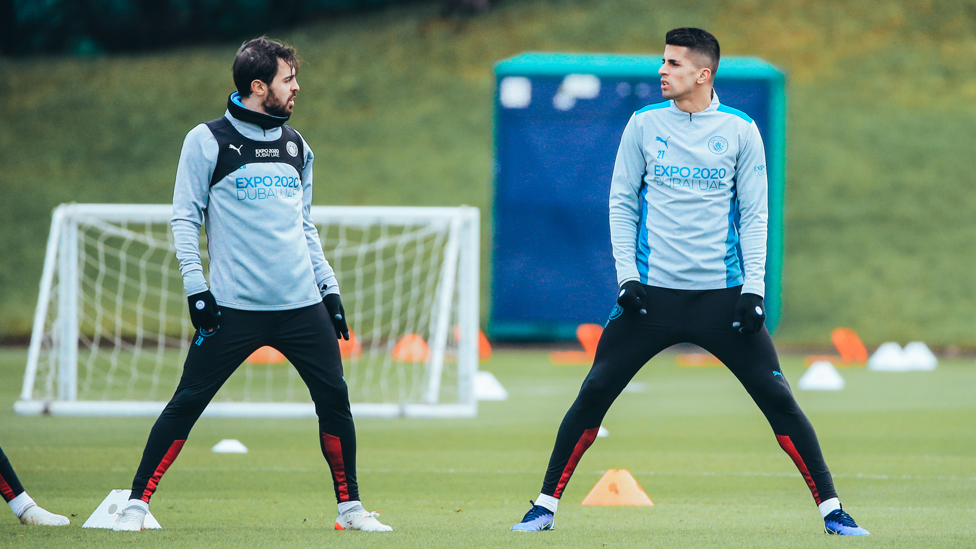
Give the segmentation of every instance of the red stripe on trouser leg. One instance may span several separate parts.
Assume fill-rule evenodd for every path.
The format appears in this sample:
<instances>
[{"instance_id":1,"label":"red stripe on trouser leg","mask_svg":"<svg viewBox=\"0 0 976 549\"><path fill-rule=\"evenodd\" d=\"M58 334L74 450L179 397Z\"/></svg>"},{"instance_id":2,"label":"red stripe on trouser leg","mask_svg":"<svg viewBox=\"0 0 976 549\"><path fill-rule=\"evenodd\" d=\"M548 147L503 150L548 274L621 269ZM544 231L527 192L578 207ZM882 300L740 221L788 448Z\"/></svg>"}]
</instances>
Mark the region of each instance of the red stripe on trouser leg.
<instances>
[{"instance_id":1,"label":"red stripe on trouser leg","mask_svg":"<svg viewBox=\"0 0 976 549\"><path fill-rule=\"evenodd\" d=\"M563 471L553 495L554 498L560 498L563 491L582 456L596 438L599 427L585 430L575 447L566 466Z\"/></svg>"},{"instance_id":2,"label":"red stripe on trouser leg","mask_svg":"<svg viewBox=\"0 0 976 549\"><path fill-rule=\"evenodd\" d=\"M349 501L348 485L346 479L340 439L338 437L321 432L327 460L332 470L333 475L338 487L339 501L344 502Z\"/></svg>"},{"instance_id":3,"label":"red stripe on trouser leg","mask_svg":"<svg viewBox=\"0 0 976 549\"><path fill-rule=\"evenodd\" d=\"M186 441L184 438L183 440L175 440L156 469L140 499L147 503L154 492L161 478L177 457Z\"/></svg>"},{"instance_id":4,"label":"red stripe on trouser leg","mask_svg":"<svg viewBox=\"0 0 976 549\"><path fill-rule=\"evenodd\" d=\"M8 502L14 499L16 496L13 491L13 490L2 476L0 476L0 493L3 496L4 500Z\"/></svg>"},{"instance_id":5,"label":"red stripe on trouser leg","mask_svg":"<svg viewBox=\"0 0 976 549\"><path fill-rule=\"evenodd\" d=\"M791 440L788 436L775 435L782 448L791 458L806 482L817 504L822 503L816 486L812 478L806 465L799 454Z\"/></svg>"}]
</instances>

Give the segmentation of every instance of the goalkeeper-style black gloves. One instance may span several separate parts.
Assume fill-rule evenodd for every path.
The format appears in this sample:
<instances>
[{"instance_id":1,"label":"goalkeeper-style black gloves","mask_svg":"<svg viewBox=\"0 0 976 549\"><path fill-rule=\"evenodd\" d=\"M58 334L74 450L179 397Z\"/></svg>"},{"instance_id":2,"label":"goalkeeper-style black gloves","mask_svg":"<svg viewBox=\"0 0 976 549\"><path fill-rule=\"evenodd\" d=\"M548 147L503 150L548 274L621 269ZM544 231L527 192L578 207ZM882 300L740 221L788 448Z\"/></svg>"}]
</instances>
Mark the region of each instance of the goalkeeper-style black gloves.
<instances>
[{"instance_id":1,"label":"goalkeeper-style black gloves","mask_svg":"<svg viewBox=\"0 0 976 549\"><path fill-rule=\"evenodd\" d=\"M218 322L220 314L219 308L212 293L208 290L188 297L189 311L192 325L202 332L214 332L219 326Z\"/></svg>"},{"instance_id":2,"label":"goalkeeper-style black gloves","mask_svg":"<svg viewBox=\"0 0 976 549\"><path fill-rule=\"evenodd\" d=\"M340 297L339 293L331 293L323 296L323 302L333 323L334 328L336 333L337 339L349 340L349 331L346 320L344 309Z\"/></svg>"},{"instance_id":3,"label":"goalkeeper-style black gloves","mask_svg":"<svg viewBox=\"0 0 976 549\"><path fill-rule=\"evenodd\" d=\"M618 295L617 302L620 306L626 310L638 310L642 315L647 314L647 296L643 286L638 280L630 280L621 285Z\"/></svg>"},{"instance_id":4,"label":"goalkeeper-style black gloves","mask_svg":"<svg viewBox=\"0 0 976 549\"><path fill-rule=\"evenodd\" d=\"M736 305L733 320L732 327L736 329L743 334L755 334L762 328L766 316L764 307L763 298L757 295L749 293L742 293Z\"/></svg>"}]
</instances>

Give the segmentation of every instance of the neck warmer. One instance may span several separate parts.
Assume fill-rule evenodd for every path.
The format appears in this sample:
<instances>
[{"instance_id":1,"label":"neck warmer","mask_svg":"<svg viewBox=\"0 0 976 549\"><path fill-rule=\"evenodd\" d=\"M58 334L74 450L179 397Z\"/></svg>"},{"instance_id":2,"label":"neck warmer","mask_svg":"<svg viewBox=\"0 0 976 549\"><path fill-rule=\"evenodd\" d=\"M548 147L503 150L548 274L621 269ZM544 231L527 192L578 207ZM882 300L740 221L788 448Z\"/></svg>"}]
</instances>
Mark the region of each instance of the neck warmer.
<instances>
[{"instance_id":1,"label":"neck warmer","mask_svg":"<svg viewBox=\"0 0 976 549\"><path fill-rule=\"evenodd\" d=\"M241 101L239 92L235 91L229 96L227 106L232 116L242 121L255 124L265 130L277 128L284 124L289 118L288 116L284 117L275 116L250 110L245 107Z\"/></svg>"}]
</instances>

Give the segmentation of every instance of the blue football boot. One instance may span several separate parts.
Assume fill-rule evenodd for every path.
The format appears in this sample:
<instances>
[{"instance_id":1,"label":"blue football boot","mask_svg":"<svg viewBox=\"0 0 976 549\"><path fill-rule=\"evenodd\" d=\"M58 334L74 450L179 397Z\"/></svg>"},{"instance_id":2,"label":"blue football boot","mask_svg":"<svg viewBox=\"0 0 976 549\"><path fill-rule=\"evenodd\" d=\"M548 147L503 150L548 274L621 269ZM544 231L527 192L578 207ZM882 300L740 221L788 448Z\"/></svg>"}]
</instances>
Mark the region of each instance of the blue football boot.
<instances>
[{"instance_id":1,"label":"blue football boot","mask_svg":"<svg viewBox=\"0 0 976 549\"><path fill-rule=\"evenodd\" d=\"M535 505L534 501L530 500L532 507L525 515L520 523L516 524L512 527L512 531L540 531L553 529L554 521L554 513L548 509L539 505Z\"/></svg>"},{"instance_id":2,"label":"blue football boot","mask_svg":"<svg viewBox=\"0 0 976 549\"><path fill-rule=\"evenodd\" d=\"M824 519L825 523L824 530L826 534L845 535L852 535L856 536L869 535L869 533L866 529L859 527L851 516L841 509L836 509L827 515Z\"/></svg>"}]
</instances>

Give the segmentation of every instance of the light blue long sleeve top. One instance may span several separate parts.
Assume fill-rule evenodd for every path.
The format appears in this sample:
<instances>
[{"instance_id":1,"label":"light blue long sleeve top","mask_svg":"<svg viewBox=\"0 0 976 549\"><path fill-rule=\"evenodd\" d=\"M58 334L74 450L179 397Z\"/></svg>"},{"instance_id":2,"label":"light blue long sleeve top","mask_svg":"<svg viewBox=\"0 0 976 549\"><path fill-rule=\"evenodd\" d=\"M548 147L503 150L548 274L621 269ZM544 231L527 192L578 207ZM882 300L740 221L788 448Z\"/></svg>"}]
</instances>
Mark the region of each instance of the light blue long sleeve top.
<instances>
[{"instance_id":1,"label":"light blue long sleeve top","mask_svg":"<svg viewBox=\"0 0 976 549\"><path fill-rule=\"evenodd\" d=\"M766 163L763 144L756 124L747 114L720 103L716 93L704 111L690 114L679 109L670 101L650 105L634 113L623 132L614 167L609 200L611 238L619 285L632 279L663 288L697 290L742 286L742 292L764 296L764 285L768 212Z\"/></svg>"},{"instance_id":2,"label":"light blue long sleeve top","mask_svg":"<svg viewBox=\"0 0 976 549\"><path fill-rule=\"evenodd\" d=\"M200 227L206 225L211 292L220 306L244 310L288 310L315 304L322 300L322 293L339 293L339 287L333 269L325 257L317 230L310 217L313 177L313 153L303 138L304 162L300 175L290 164L276 162L247 164L210 186L219 153L217 140L206 124L200 124L192 129L185 138L176 175L171 225L185 290L188 296L208 290L199 249ZM228 111L224 115L241 135L251 141L276 141L281 135L281 127L266 130L255 124L239 120ZM288 181L287 185L277 185L275 181ZM256 180L267 184L251 185Z\"/></svg>"}]
</instances>

